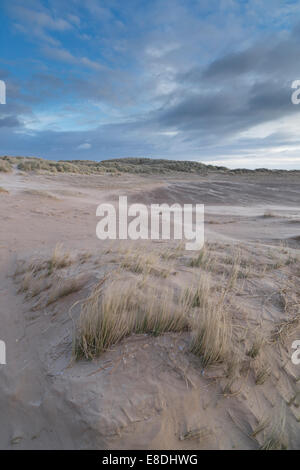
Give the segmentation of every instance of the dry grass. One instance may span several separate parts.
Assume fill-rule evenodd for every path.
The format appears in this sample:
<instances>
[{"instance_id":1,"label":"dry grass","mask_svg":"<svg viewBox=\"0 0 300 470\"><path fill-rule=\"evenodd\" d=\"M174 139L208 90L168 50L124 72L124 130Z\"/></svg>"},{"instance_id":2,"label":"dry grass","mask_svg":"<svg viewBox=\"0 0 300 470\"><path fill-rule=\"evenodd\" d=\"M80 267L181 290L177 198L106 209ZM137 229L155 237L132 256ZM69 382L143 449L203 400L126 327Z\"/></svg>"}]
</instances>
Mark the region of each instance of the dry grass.
<instances>
[{"instance_id":1,"label":"dry grass","mask_svg":"<svg viewBox=\"0 0 300 470\"><path fill-rule=\"evenodd\" d=\"M84 252L79 255L79 259L78 257L80 263L83 264L87 262L92 257L92 253L88 252Z\"/></svg>"},{"instance_id":2,"label":"dry grass","mask_svg":"<svg viewBox=\"0 0 300 470\"><path fill-rule=\"evenodd\" d=\"M285 342L294 332L300 325L300 314L297 314L291 318L278 322L272 332L271 339L272 342L275 343L279 341L282 344L286 343Z\"/></svg>"},{"instance_id":3,"label":"dry grass","mask_svg":"<svg viewBox=\"0 0 300 470\"><path fill-rule=\"evenodd\" d=\"M258 262L263 263L270 260L269 253L262 258L256 248L209 244L199 253L194 262L190 262L191 256L180 249L166 250L164 257L161 245L154 245L152 251L143 250L139 244L137 251L120 251L120 246L113 250L115 261L105 254L101 257L88 254L72 256L58 244L51 257L43 261L37 260L26 265L20 288L29 298L41 294L36 304L43 307L81 289L84 284L78 277L78 272L89 272L91 279L112 270L104 280L97 285L83 304L74 336L73 354L76 359L92 359L109 350L125 338L135 334L160 335L169 332L187 332L182 339L187 343L187 349L199 358L192 361L194 365L199 364L204 368L216 364L221 364L219 377L223 379L220 385L220 391L229 396L237 395L243 386L253 386L257 393L261 392L260 387L254 387L254 383L262 388L271 375L271 369L263 360L261 352L266 342L267 349L272 347L268 342L272 326L269 319L266 330L259 298L272 302L278 310L278 303L287 314L292 309L290 290L282 290L280 299L277 285L286 285L270 283L275 279L276 273L268 273L266 292L264 281L246 278L239 273ZM287 336L299 320L285 321L276 332L276 340ZM265 437L264 448L280 445L275 442L274 433L270 426ZM193 430L187 432L183 439L202 438ZM286 269L286 280L295 272L296 267L290 264ZM172 269L176 269L178 276L166 276ZM63 272L57 271L73 263L77 263ZM96 259L101 261L101 266L95 264ZM184 358L191 361L191 354ZM90 259L86 266L81 264ZM59 312L59 302L55 307ZM264 331L266 339L260 334ZM277 378L275 370L273 378Z\"/></svg>"},{"instance_id":4,"label":"dry grass","mask_svg":"<svg viewBox=\"0 0 300 470\"><path fill-rule=\"evenodd\" d=\"M51 256L48 260L39 259L27 261L23 261L18 263L14 274L14 278L19 281L19 287L18 292L25 293L27 299L33 298L43 293L44 291L49 290L48 297L38 304L47 306L54 302L60 298L78 290L82 287L83 283L81 279L65 279L57 276L56 270L58 270L68 266L74 262L75 258L72 258L69 252L64 251L61 244L57 244Z\"/></svg>"},{"instance_id":5,"label":"dry grass","mask_svg":"<svg viewBox=\"0 0 300 470\"><path fill-rule=\"evenodd\" d=\"M46 307L55 302L59 299L67 296L75 292L78 292L84 285L87 278L77 277L76 278L66 279L59 279L55 280L55 285L51 287L51 289L47 298Z\"/></svg>"},{"instance_id":6,"label":"dry grass","mask_svg":"<svg viewBox=\"0 0 300 470\"><path fill-rule=\"evenodd\" d=\"M263 215L264 218L271 218L276 217L276 215L272 210L269 209L265 210L265 211Z\"/></svg>"},{"instance_id":7,"label":"dry grass","mask_svg":"<svg viewBox=\"0 0 300 470\"><path fill-rule=\"evenodd\" d=\"M20 284L20 286L18 290L18 292L23 292L23 293L28 291L34 279L34 275L33 271L29 271L25 273Z\"/></svg>"},{"instance_id":8,"label":"dry grass","mask_svg":"<svg viewBox=\"0 0 300 470\"><path fill-rule=\"evenodd\" d=\"M276 323L271 334L271 340L273 343L278 341L283 345L286 341L295 331L300 325L300 310L299 285L297 277L295 282L293 282L290 280L283 285L278 292L279 296L279 303L282 310L286 318Z\"/></svg>"},{"instance_id":9,"label":"dry grass","mask_svg":"<svg viewBox=\"0 0 300 470\"><path fill-rule=\"evenodd\" d=\"M35 172L42 173L40 172L61 173L69 173L90 174L89 168L85 166L75 165L69 162L62 162L50 161L38 158L24 158L18 163L17 168L22 171L29 172Z\"/></svg>"},{"instance_id":10,"label":"dry grass","mask_svg":"<svg viewBox=\"0 0 300 470\"><path fill-rule=\"evenodd\" d=\"M247 351L247 355L253 359L255 359L259 354L262 348L265 344L265 340L264 337L259 334L257 334L257 335L249 350Z\"/></svg>"},{"instance_id":11,"label":"dry grass","mask_svg":"<svg viewBox=\"0 0 300 470\"><path fill-rule=\"evenodd\" d=\"M35 297L44 291L51 287L51 282L33 271L28 271L24 275L19 288L18 292L26 293L26 298L31 298Z\"/></svg>"},{"instance_id":12,"label":"dry grass","mask_svg":"<svg viewBox=\"0 0 300 470\"><path fill-rule=\"evenodd\" d=\"M74 261L69 252L63 250L63 246L61 243L57 243L50 259L48 262L48 269L50 273L55 269L59 269L64 268L70 265Z\"/></svg>"},{"instance_id":13,"label":"dry grass","mask_svg":"<svg viewBox=\"0 0 300 470\"><path fill-rule=\"evenodd\" d=\"M230 271L226 287L226 291L228 291L234 288L235 288L239 274L241 270L241 257L239 249L234 255L232 259L232 264L231 271Z\"/></svg>"},{"instance_id":14,"label":"dry grass","mask_svg":"<svg viewBox=\"0 0 300 470\"><path fill-rule=\"evenodd\" d=\"M137 274L145 274L143 275L151 274L156 276L167 277L170 273L171 265L162 265L160 258L156 253L145 254L131 251L126 254L121 264L121 268L125 269Z\"/></svg>"},{"instance_id":15,"label":"dry grass","mask_svg":"<svg viewBox=\"0 0 300 470\"><path fill-rule=\"evenodd\" d=\"M128 253L120 266L131 271L135 274L134 279L128 282L114 280L106 283L95 290L83 305L76 339L74 353L77 358L83 357L90 358L97 356L125 337L135 333L161 334L170 331L182 331L189 328L193 329L191 345L191 351L202 359L203 364L207 366L213 363L223 361L228 355L232 333L232 327L231 320L225 308L225 301L226 291L219 295L212 290L210 277L209 273L202 272L195 287L179 291L173 288L162 285L157 287L147 279L147 275L153 273L154 266L158 273L157 265L161 261L156 253L148 255ZM144 275L143 281L135 280L137 275Z\"/></svg>"},{"instance_id":16,"label":"dry grass","mask_svg":"<svg viewBox=\"0 0 300 470\"><path fill-rule=\"evenodd\" d=\"M203 427L201 428L189 430L182 434L179 438L179 440L199 440L201 441L207 438L213 434L211 429L207 427Z\"/></svg>"},{"instance_id":17,"label":"dry grass","mask_svg":"<svg viewBox=\"0 0 300 470\"><path fill-rule=\"evenodd\" d=\"M154 288L141 292L139 282L135 280L119 282L115 280L104 286L96 287L92 294L83 304L75 344L74 354L76 358L85 357L89 359L94 358L127 336L136 333L147 333L153 335L157 335L167 332L178 332L188 329L189 325L184 304L176 301L174 292L164 289Z\"/></svg>"},{"instance_id":18,"label":"dry grass","mask_svg":"<svg viewBox=\"0 0 300 470\"><path fill-rule=\"evenodd\" d=\"M196 288L191 288L187 290L185 294L187 303L192 307L201 307L204 309L207 307L209 300L211 292L211 279L208 273L202 273L196 286Z\"/></svg>"},{"instance_id":19,"label":"dry grass","mask_svg":"<svg viewBox=\"0 0 300 470\"><path fill-rule=\"evenodd\" d=\"M39 261L31 262L27 265L24 266L17 271L16 276L23 274L18 291L19 292L26 293L26 298L33 298L45 291L50 289L47 298L45 306L48 306L60 298L68 295L79 290L83 287L84 283L83 278L63 279L55 274L51 276L53 269L67 266L69 262L69 254L61 254L56 248L50 261L44 262Z\"/></svg>"},{"instance_id":20,"label":"dry grass","mask_svg":"<svg viewBox=\"0 0 300 470\"><path fill-rule=\"evenodd\" d=\"M128 252L121 263L121 267L130 271L137 275L143 275L143 285L136 279L127 283L116 281L112 281L96 289L83 305L76 339L74 353L77 358L83 357L90 358L97 356L125 337L135 333L161 334L170 331L181 331L189 328L193 329L191 345L191 351L202 359L203 364L207 366L213 363L223 361L228 355L232 333L232 327L231 320L225 308L226 291L219 295L211 289L211 279L208 273L202 272L195 287L186 289L179 293L172 288L168 288L162 285L158 287L153 287L147 278L148 274L162 275L161 260L158 254L154 253L146 254ZM199 266L211 258L205 248L194 266Z\"/></svg>"},{"instance_id":21,"label":"dry grass","mask_svg":"<svg viewBox=\"0 0 300 470\"><path fill-rule=\"evenodd\" d=\"M22 190L23 194L31 195L32 196L36 196L40 198L45 198L55 200L59 200L59 198L51 193L48 192L43 190L29 189L27 190Z\"/></svg>"},{"instance_id":22,"label":"dry grass","mask_svg":"<svg viewBox=\"0 0 300 470\"><path fill-rule=\"evenodd\" d=\"M7 194L10 192L5 189L6 188L0 187L0 188L0 195L1 193L3 194Z\"/></svg>"},{"instance_id":23,"label":"dry grass","mask_svg":"<svg viewBox=\"0 0 300 470\"><path fill-rule=\"evenodd\" d=\"M263 385L270 376L271 374L271 369L268 365L261 363L257 365L255 369L255 384L258 385Z\"/></svg>"},{"instance_id":24,"label":"dry grass","mask_svg":"<svg viewBox=\"0 0 300 470\"><path fill-rule=\"evenodd\" d=\"M1 159L0 160L0 172L8 173L12 171L11 166L9 162L5 160Z\"/></svg>"},{"instance_id":25,"label":"dry grass","mask_svg":"<svg viewBox=\"0 0 300 470\"><path fill-rule=\"evenodd\" d=\"M286 434L285 431L286 416L283 404L279 412L276 416L270 423L266 430L263 444L260 446L260 450L284 450L288 447Z\"/></svg>"},{"instance_id":26,"label":"dry grass","mask_svg":"<svg viewBox=\"0 0 300 470\"><path fill-rule=\"evenodd\" d=\"M184 249L184 244L182 241L176 245L175 248L168 248L161 252L161 258L166 261L175 260L182 256Z\"/></svg>"},{"instance_id":27,"label":"dry grass","mask_svg":"<svg viewBox=\"0 0 300 470\"><path fill-rule=\"evenodd\" d=\"M36 259L28 261L18 261L14 276L16 278L20 275L31 272L35 275L40 272L40 277L47 276L51 275L56 269L61 269L71 265L75 260L75 258L71 256L71 252L63 250L63 246L61 243L57 243L50 258L48 260L40 259Z\"/></svg>"},{"instance_id":28,"label":"dry grass","mask_svg":"<svg viewBox=\"0 0 300 470\"><path fill-rule=\"evenodd\" d=\"M193 267L198 267L196 268L202 267L204 270L212 261L212 257L209 249L206 244L204 246L199 252L198 256L190 261L190 266Z\"/></svg>"},{"instance_id":29,"label":"dry grass","mask_svg":"<svg viewBox=\"0 0 300 470\"><path fill-rule=\"evenodd\" d=\"M200 278L200 282L198 287L193 295L189 296L190 302L193 307L199 307L193 317L193 330L191 346L191 352L200 357L204 367L211 365L211 364L224 361L228 356L232 334L232 325L229 316L225 310L224 295L218 297L212 293L209 276Z\"/></svg>"},{"instance_id":30,"label":"dry grass","mask_svg":"<svg viewBox=\"0 0 300 470\"><path fill-rule=\"evenodd\" d=\"M218 303L211 299L206 306L208 307L200 312L194 324L191 348L191 352L198 356L200 356L204 367L208 366L215 363L222 362L227 359L230 348L230 344L232 329L231 323L228 317L225 313L222 303Z\"/></svg>"},{"instance_id":31,"label":"dry grass","mask_svg":"<svg viewBox=\"0 0 300 470\"><path fill-rule=\"evenodd\" d=\"M240 249L235 251L228 261L230 268L226 277L216 277L209 266L209 273L202 269L208 266L207 262L216 256L211 247L207 245L189 266L202 268L200 272L191 270L192 279L188 282L193 285L193 277L198 276L196 284L190 288L182 288L182 293L178 293L178 288L167 287L162 283L159 288L154 288L155 278L148 277L149 273L162 276L161 267L168 270L170 265L167 261L178 256L179 250L173 255L169 252L162 265L162 255L156 252L146 254L139 252L128 252L122 253L121 267L132 272L135 279L128 284L117 281L106 283L106 287L97 288L83 306L75 347L75 356L91 358L97 356L125 337L135 333L161 334L167 331L181 331L188 328L192 328L192 333L190 351L201 358L204 367L220 362L230 362L230 354L234 350L241 360L244 353L244 347L234 344L232 315L228 313L232 298L239 292L235 289L241 267L241 258ZM253 358L257 356L262 345L261 340L256 339L247 353ZM143 275L143 281L136 281L136 277ZM214 284L211 282L214 275ZM176 296L173 295L177 288Z\"/></svg>"},{"instance_id":32,"label":"dry grass","mask_svg":"<svg viewBox=\"0 0 300 470\"><path fill-rule=\"evenodd\" d=\"M270 419L268 416L267 418L261 419L258 424L253 431L251 435L252 438L256 438L256 436L267 428L270 424Z\"/></svg>"}]
</instances>

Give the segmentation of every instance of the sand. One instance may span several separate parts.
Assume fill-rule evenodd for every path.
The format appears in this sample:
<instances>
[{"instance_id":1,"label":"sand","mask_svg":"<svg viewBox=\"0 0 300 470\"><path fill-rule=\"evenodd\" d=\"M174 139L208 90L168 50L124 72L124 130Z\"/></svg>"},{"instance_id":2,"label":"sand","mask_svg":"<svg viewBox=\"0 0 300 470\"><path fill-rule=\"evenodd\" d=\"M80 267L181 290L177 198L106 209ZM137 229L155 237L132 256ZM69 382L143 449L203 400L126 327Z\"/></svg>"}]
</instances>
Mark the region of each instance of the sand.
<instances>
[{"instance_id":1,"label":"sand","mask_svg":"<svg viewBox=\"0 0 300 470\"><path fill-rule=\"evenodd\" d=\"M143 334L127 338L93 361L82 360L75 363L72 357L73 330L80 311L80 302L88 296L94 285L119 264L121 256L118 245L96 239L96 208L100 202L116 202L119 195L128 195L129 201L147 204L162 202L205 203L205 238L220 254L229 255L237 244L250 253L258 268L262 258L275 250L276 256L291 256L296 260L291 267L288 263L273 273L251 278L235 300L241 325L247 324L250 329L261 328L268 338L274 325L286 316L277 297L284 280L299 278L300 218L300 180L294 175L212 175L204 176L175 174L166 176L104 175L99 176L26 174L14 170L11 174L0 174L0 186L9 192L0 194L0 339L7 343L7 365L0 365L0 449L257 449L264 443L266 430L254 434L257 426L266 419L276 421L284 407L285 422L284 433L288 448L300 449L299 367L291 362L292 339L300 339L300 329L295 328L286 343L269 346L266 353L272 374L264 384L256 385L252 372L238 378L228 393L222 365L203 370L198 358L189 352L189 333L170 333L155 337ZM20 290L21 278L13 276L20 260L48 259L58 242L76 259L62 271L65 278L80 277L80 289L46 306L48 292L29 299ZM184 252L175 266L174 282L182 286L192 275L184 260L192 254ZM163 250L169 249L166 244L155 243ZM296 289L292 286L292 291L298 299ZM269 209L271 216L264 216ZM87 259L80 258L84 252Z\"/></svg>"}]
</instances>

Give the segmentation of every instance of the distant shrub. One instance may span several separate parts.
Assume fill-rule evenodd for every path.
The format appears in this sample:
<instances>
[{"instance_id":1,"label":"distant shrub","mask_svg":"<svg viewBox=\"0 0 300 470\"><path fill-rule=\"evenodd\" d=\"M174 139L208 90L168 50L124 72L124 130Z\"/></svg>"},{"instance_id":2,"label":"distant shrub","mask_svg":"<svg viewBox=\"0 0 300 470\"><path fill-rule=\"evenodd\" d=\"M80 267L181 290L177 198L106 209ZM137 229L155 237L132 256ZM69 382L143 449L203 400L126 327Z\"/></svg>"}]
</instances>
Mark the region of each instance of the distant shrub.
<instances>
[{"instance_id":1,"label":"distant shrub","mask_svg":"<svg viewBox=\"0 0 300 470\"><path fill-rule=\"evenodd\" d=\"M28 172L33 171L33 172L38 171L47 171L52 173L56 173L58 172L62 173L67 172L76 173L80 173L79 167L73 164L65 162L64 163L60 162L54 162L40 159L32 160L24 160L25 161L20 162L17 167L19 170Z\"/></svg>"},{"instance_id":2,"label":"distant shrub","mask_svg":"<svg viewBox=\"0 0 300 470\"><path fill-rule=\"evenodd\" d=\"M7 160L1 159L0 160L0 172L8 173L12 171L11 165Z\"/></svg>"}]
</instances>

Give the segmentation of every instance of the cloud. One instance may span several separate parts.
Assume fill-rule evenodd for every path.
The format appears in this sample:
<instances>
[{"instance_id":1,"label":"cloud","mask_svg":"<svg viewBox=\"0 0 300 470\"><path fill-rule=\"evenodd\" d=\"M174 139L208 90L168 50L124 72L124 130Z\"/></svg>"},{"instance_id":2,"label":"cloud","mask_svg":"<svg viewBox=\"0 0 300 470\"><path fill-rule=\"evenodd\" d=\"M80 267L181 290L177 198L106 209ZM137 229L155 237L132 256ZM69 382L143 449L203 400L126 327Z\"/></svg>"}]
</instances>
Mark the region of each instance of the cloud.
<instances>
[{"instance_id":1,"label":"cloud","mask_svg":"<svg viewBox=\"0 0 300 470\"><path fill-rule=\"evenodd\" d=\"M272 165L272 156L286 161L287 165L298 164L300 108L291 104L291 81L300 78L300 24L295 23L300 6L290 2L288 6L277 0L262 2L169 0L148 2L109 0L80 2L31 0L24 2L14 0L5 2L11 18L9 26L14 25L22 35L13 33L9 40L12 45L11 58L0 59L0 77L7 82L7 108L0 110L1 141L2 153L37 154L56 159L63 158L75 151L86 150L88 158L104 158L124 156L147 156L210 161L232 161L258 165L263 156ZM18 49L25 55L20 59Z\"/></svg>"},{"instance_id":2,"label":"cloud","mask_svg":"<svg viewBox=\"0 0 300 470\"><path fill-rule=\"evenodd\" d=\"M89 143L84 143L80 144L77 148L79 150L87 150L91 148L93 146Z\"/></svg>"},{"instance_id":3,"label":"cloud","mask_svg":"<svg viewBox=\"0 0 300 470\"><path fill-rule=\"evenodd\" d=\"M39 2L35 3L33 8L26 7L20 2L11 2L8 7L8 10L15 20L14 27L18 31L29 37L37 38L46 43L54 45L58 45L59 41L51 35L54 32L63 33L69 31L73 28L74 21L64 19L64 18L53 15L51 11Z\"/></svg>"},{"instance_id":4,"label":"cloud","mask_svg":"<svg viewBox=\"0 0 300 470\"><path fill-rule=\"evenodd\" d=\"M70 64L79 65L83 65L90 68L97 70L102 70L104 67L96 61L93 61L86 57L77 57L67 50L62 48L45 46L42 49L45 55L50 58L59 61Z\"/></svg>"},{"instance_id":5,"label":"cloud","mask_svg":"<svg viewBox=\"0 0 300 470\"><path fill-rule=\"evenodd\" d=\"M269 39L265 44L260 40L242 51L230 52L202 67L194 67L183 73L179 73L175 79L177 84L177 90L173 94L169 106L161 108L158 115L158 119L162 126L185 132L187 138L196 142L201 139L203 147L217 139L225 144L228 138L238 139L241 133L258 125L273 122L275 127L276 120L285 117L293 118L299 115L300 108L291 104L291 82L300 75L299 65L300 59L300 35L297 31L300 26L296 26L289 34L280 39L276 36L270 34Z\"/></svg>"},{"instance_id":6,"label":"cloud","mask_svg":"<svg viewBox=\"0 0 300 470\"><path fill-rule=\"evenodd\" d=\"M17 117L12 116L9 116L5 117L0 117L0 128L7 128L18 127L21 125Z\"/></svg>"}]
</instances>

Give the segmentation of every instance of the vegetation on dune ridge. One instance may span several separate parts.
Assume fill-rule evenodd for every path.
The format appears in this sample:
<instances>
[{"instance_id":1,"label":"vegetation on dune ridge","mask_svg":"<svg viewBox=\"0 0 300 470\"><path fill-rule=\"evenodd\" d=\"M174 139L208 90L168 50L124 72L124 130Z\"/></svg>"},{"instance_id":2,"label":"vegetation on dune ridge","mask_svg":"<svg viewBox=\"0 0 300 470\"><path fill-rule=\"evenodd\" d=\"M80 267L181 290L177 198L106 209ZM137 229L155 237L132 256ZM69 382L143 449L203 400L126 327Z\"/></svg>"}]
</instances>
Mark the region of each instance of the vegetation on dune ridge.
<instances>
[{"instance_id":1,"label":"vegetation on dune ridge","mask_svg":"<svg viewBox=\"0 0 300 470\"><path fill-rule=\"evenodd\" d=\"M255 170L243 169L237 169L231 170L223 166L216 166L194 161L188 161L146 158L119 158L101 161L81 160L67 160L53 161L35 157L23 157L19 156L15 157L8 156L0 157L0 171L10 172L12 168L12 165L16 165L19 170L27 172L41 172L62 173L91 174L102 174L107 173L118 174L123 173L146 174L165 174L175 172L191 173L204 175L210 172L215 171L232 174L256 173L257 172L264 173L269 172L274 173L286 173L286 170L269 170L264 168L260 168ZM295 173L300 171L295 170L291 170L287 173Z\"/></svg>"},{"instance_id":2,"label":"vegetation on dune ridge","mask_svg":"<svg viewBox=\"0 0 300 470\"><path fill-rule=\"evenodd\" d=\"M72 362L76 360L93 360L116 349L116 345L130 336L143 335L148 346L151 338L166 334L164 348L172 369L194 387L193 382L187 373L189 367L211 386L217 383L218 397L231 398L251 393L256 396L264 395L280 378L281 369L286 380L290 359L283 365L283 350L288 354L291 339L299 330L300 319L299 302L299 254L283 245L268 248L256 246L206 243L200 253L185 253L182 244L165 247L152 246L152 250L145 251L145 245L112 244L110 249L95 253L66 251L59 242L52 252L45 256L18 261L14 275L19 291L31 305L31 310L57 318L67 311L73 322L73 334L69 336L69 351ZM249 436L261 450L289 449L291 434L285 418L290 422L293 410L298 408L298 376L290 373L290 388L284 397L279 387L278 401L282 405L273 412L273 397L268 410L252 416L248 428ZM180 436L180 440L204 438L207 433L206 427L188 428ZM266 308L278 312L278 317L271 319L260 314ZM178 365L177 345L184 363ZM122 352L128 346L124 342Z\"/></svg>"},{"instance_id":3,"label":"vegetation on dune ridge","mask_svg":"<svg viewBox=\"0 0 300 470\"><path fill-rule=\"evenodd\" d=\"M8 161L2 158L0 158L0 172L8 173L11 172L11 163Z\"/></svg>"},{"instance_id":4,"label":"vegetation on dune ridge","mask_svg":"<svg viewBox=\"0 0 300 470\"><path fill-rule=\"evenodd\" d=\"M52 161L40 158L32 157L0 157L0 161L11 168L11 164L15 164L20 171L31 172L47 171L53 173L101 174L106 173L135 173L148 174L176 172L199 173L206 173L208 169L213 170L226 170L226 167L215 167L197 162L168 160L144 158L125 158L99 161L101 162L86 160L68 160Z\"/></svg>"}]
</instances>

